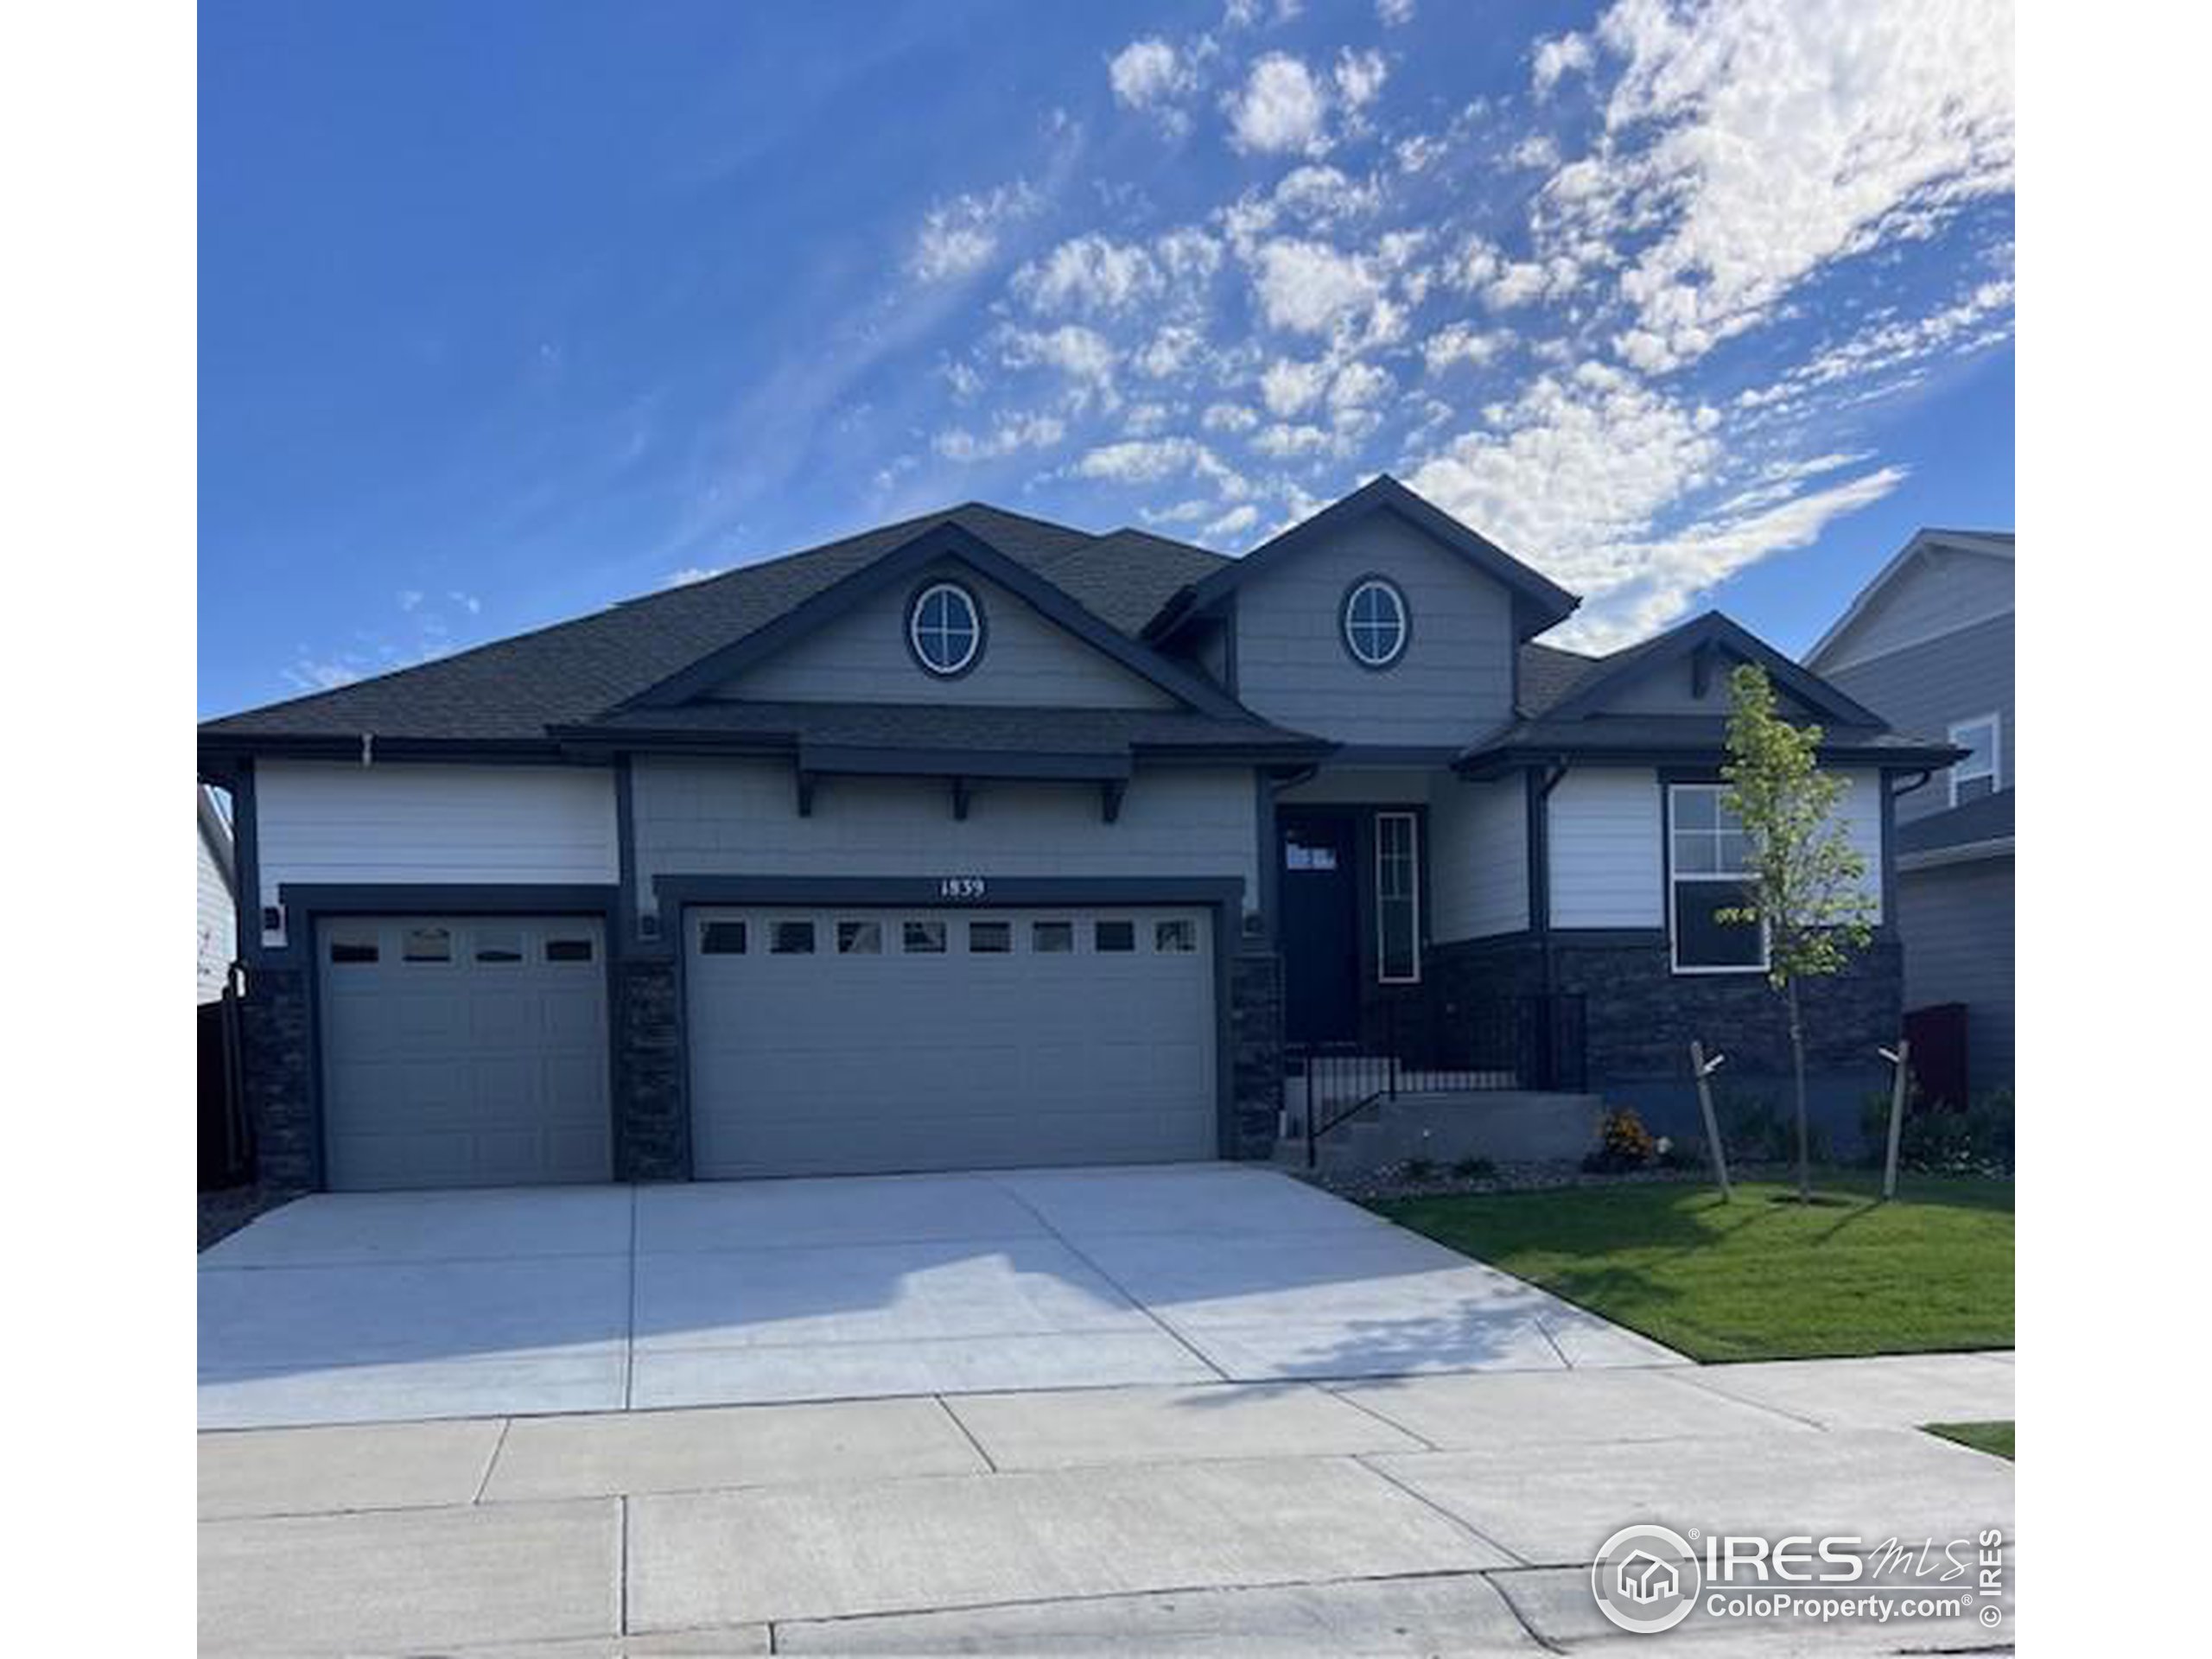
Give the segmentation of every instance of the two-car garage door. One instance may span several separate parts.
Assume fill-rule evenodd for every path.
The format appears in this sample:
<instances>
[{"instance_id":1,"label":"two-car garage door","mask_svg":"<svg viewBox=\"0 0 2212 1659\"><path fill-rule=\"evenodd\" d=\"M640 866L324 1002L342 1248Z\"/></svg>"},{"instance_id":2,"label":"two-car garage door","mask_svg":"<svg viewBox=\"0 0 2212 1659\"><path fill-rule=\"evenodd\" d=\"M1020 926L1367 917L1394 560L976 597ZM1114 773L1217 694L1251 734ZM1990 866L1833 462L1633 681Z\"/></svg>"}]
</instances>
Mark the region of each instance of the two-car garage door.
<instances>
[{"instance_id":1,"label":"two-car garage door","mask_svg":"<svg viewBox=\"0 0 2212 1659\"><path fill-rule=\"evenodd\" d=\"M1217 1155L1213 941L1210 911L1195 907L954 911L780 907L688 911L684 927L696 1174L706 1178L1207 1159Z\"/></svg>"}]
</instances>

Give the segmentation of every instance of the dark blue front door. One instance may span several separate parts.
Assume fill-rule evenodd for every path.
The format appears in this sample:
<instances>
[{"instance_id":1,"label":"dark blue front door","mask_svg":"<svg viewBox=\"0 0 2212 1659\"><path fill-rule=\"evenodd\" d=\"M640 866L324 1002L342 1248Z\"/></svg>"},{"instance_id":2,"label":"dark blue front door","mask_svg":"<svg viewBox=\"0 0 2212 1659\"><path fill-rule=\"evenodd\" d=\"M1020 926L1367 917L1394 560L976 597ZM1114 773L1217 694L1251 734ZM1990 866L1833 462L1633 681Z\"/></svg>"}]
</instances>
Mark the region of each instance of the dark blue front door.
<instances>
[{"instance_id":1,"label":"dark blue front door","mask_svg":"<svg viewBox=\"0 0 2212 1659\"><path fill-rule=\"evenodd\" d=\"M1357 941L1357 820L1350 814L1285 814L1280 819L1281 861L1280 899L1285 978L1285 1033L1288 1041L1307 1043L1348 1040L1358 1034L1360 969Z\"/></svg>"}]
</instances>

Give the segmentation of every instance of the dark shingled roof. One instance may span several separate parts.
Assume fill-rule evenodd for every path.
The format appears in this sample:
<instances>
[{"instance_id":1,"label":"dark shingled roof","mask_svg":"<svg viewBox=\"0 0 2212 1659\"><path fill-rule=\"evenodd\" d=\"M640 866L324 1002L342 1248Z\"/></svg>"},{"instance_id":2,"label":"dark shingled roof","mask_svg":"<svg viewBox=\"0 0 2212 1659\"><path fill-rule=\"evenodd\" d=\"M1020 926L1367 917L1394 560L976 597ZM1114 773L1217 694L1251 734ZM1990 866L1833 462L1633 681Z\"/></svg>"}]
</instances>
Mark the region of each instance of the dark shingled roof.
<instances>
[{"instance_id":1,"label":"dark shingled roof","mask_svg":"<svg viewBox=\"0 0 2212 1659\"><path fill-rule=\"evenodd\" d=\"M1897 825L1897 850L1900 856L1933 852L2013 837L2015 819L2015 791L2008 788ZM1941 779L1930 781L1929 789L1942 786Z\"/></svg>"},{"instance_id":2,"label":"dark shingled roof","mask_svg":"<svg viewBox=\"0 0 2212 1659\"><path fill-rule=\"evenodd\" d=\"M1167 597L1226 561L1203 550L1130 529L1101 536L971 502L876 529L383 676L206 722L200 732L210 738L298 737L353 738L372 732L381 741L543 741L546 727L586 721L744 636L938 524L955 523L1055 584L1112 626L1133 635Z\"/></svg>"},{"instance_id":3,"label":"dark shingled roof","mask_svg":"<svg viewBox=\"0 0 2212 1659\"><path fill-rule=\"evenodd\" d=\"M1607 660L1533 641L1520 647L1520 712L1529 716L1539 715L1572 692L1592 671Z\"/></svg>"},{"instance_id":4,"label":"dark shingled roof","mask_svg":"<svg viewBox=\"0 0 2212 1659\"><path fill-rule=\"evenodd\" d=\"M1326 748L1325 742L1253 719L1230 719L1186 710L965 704L737 702L715 701L669 709L627 710L562 733L587 741L593 737L637 739L646 734L682 738L754 737L767 742L855 747L963 749L988 752L1122 754L1131 749L1279 749L1293 753Z\"/></svg>"},{"instance_id":5,"label":"dark shingled roof","mask_svg":"<svg viewBox=\"0 0 2212 1659\"><path fill-rule=\"evenodd\" d=\"M1726 750L1726 719L1719 716L1599 714L1559 720L1526 719L1511 722L1468 747L1457 764L1467 769L1513 756L1640 753L1716 754ZM1948 744L1933 743L1877 727L1834 727L1823 728L1821 753L1829 765L1857 761L1892 766L1945 765L1960 752Z\"/></svg>"}]
</instances>

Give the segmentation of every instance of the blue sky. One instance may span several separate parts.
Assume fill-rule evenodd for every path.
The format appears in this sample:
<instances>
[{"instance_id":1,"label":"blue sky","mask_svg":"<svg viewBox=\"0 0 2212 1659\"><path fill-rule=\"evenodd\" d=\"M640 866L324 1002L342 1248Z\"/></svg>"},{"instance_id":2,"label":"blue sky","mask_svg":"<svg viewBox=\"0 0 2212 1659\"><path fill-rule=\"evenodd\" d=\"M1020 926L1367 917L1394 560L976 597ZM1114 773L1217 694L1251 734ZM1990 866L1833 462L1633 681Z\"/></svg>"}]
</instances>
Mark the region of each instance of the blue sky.
<instances>
[{"instance_id":1,"label":"blue sky","mask_svg":"<svg viewBox=\"0 0 2212 1659\"><path fill-rule=\"evenodd\" d=\"M2006 4L1631 0L1601 8L1412 0L1044 7L1033 4L319 4L208 0L200 25L200 700L204 715L344 682L855 529L974 497L1099 530L1129 523L1235 552L1388 469L1587 598L1565 643L1611 648L1710 605L1799 650L1917 524L2011 525L2012 480L2012 25Z\"/></svg>"}]
</instances>

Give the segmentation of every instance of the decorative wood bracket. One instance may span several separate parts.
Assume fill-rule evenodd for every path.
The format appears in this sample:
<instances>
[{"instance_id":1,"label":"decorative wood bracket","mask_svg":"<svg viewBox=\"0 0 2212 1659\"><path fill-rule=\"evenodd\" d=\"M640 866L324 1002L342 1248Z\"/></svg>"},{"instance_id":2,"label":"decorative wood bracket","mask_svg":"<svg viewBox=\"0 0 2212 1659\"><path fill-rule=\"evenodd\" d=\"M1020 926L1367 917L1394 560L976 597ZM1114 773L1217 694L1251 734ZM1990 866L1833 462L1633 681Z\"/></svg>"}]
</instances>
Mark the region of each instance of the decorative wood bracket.
<instances>
[{"instance_id":1,"label":"decorative wood bracket","mask_svg":"<svg viewBox=\"0 0 2212 1659\"><path fill-rule=\"evenodd\" d=\"M1104 823L1112 824L1118 821L1128 784L1127 779L1112 779L1103 781L1101 786L1101 800L1102 817Z\"/></svg>"},{"instance_id":2,"label":"decorative wood bracket","mask_svg":"<svg viewBox=\"0 0 2212 1659\"><path fill-rule=\"evenodd\" d=\"M796 771L796 798L798 816L809 818L812 813L818 774L802 768Z\"/></svg>"},{"instance_id":3,"label":"decorative wood bracket","mask_svg":"<svg viewBox=\"0 0 2212 1659\"><path fill-rule=\"evenodd\" d=\"M957 821L964 821L968 818L973 793L972 780L963 776L955 776L950 779L951 795L954 817Z\"/></svg>"}]
</instances>

